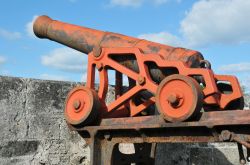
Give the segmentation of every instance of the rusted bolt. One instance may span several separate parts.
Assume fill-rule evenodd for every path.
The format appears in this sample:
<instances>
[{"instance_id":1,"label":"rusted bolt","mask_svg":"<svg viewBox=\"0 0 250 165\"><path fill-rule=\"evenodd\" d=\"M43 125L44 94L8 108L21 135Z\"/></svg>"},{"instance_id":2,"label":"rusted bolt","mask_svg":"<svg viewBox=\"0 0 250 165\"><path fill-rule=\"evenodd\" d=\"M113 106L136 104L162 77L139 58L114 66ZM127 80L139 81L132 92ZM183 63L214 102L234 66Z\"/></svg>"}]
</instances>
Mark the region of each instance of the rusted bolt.
<instances>
[{"instance_id":1,"label":"rusted bolt","mask_svg":"<svg viewBox=\"0 0 250 165\"><path fill-rule=\"evenodd\" d=\"M232 133L231 132L227 130L223 130L220 135L219 137L221 141L227 141L231 140L232 136Z\"/></svg>"},{"instance_id":2,"label":"rusted bolt","mask_svg":"<svg viewBox=\"0 0 250 165\"><path fill-rule=\"evenodd\" d=\"M97 71L101 71L103 68L103 64L102 63L97 63L96 66L96 68L99 70Z\"/></svg>"},{"instance_id":3,"label":"rusted bolt","mask_svg":"<svg viewBox=\"0 0 250 165\"><path fill-rule=\"evenodd\" d=\"M138 84L140 85L144 85L145 83L145 77L141 76L139 76L137 80Z\"/></svg>"},{"instance_id":4,"label":"rusted bolt","mask_svg":"<svg viewBox=\"0 0 250 165\"><path fill-rule=\"evenodd\" d=\"M246 164L246 160L242 159L241 158L240 163L241 165L245 165Z\"/></svg>"},{"instance_id":5,"label":"rusted bolt","mask_svg":"<svg viewBox=\"0 0 250 165\"><path fill-rule=\"evenodd\" d=\"M102 51L101 47L97 46L93 48L93 54L95 57L99 57L101 55Z\"/></svg>"},{"instance_id":6,"label":"rusted bolt","mask_svg":"<svg viewBox=\"0 0 250 165\"><path fill-rule=\"evenodd\" d=\"M149 114L145 111L143 111L142 110L141 115L145 116Z\"/></svg>"},{"instance_id":7,"label":"rusted bolt","mask_svg":"<svg viewBox=\"0 0 250 165\"><path fill-rule=\"evenodd\" d=\"M112 135L111 137L110 133L106 133L105 135L104 133L104 138L109 141L112 139Z\"/></svg>"},{"instance_id":8,"label":"rusted bolt","mask_svg":"<svg viewBox=\"0 0 250 165\"><path fill-rule=\"evenodd\" d=\"M169 95L167 99L168 102L174 107L180 106L182 102L181 101L181 96L177 95L179 94L173 93Z\"/></svg>"},{"instance_id":9,"label":"rusted bolt","mask_svg":"<svg viewBox=\"0 0 250 165\"><path fill-rule=\"evenodd\" d=\"M75 110L78 110L80 108L81 104L80 100L75 100L73 104Z\"/></svg>"},{"instance_id":10,"label":"rusted bolt","mask_svg":"<svg viewBox=\"0 0 250 165\"><path fill-rule=\"evenodd\" d=\"M179 101L179 99L177 95L175 94L170 94L168 98L169 103L173 104L177 104Z\"/></svg>"},{"instance_id":11,"label":"rusted bolt","mask_svg":"<svg viewBox=\"0 0 250 165\"><path fill-rule=\"evenodd\" d=\"M73 106L74 107L74 110L75 112L80 112L82 108L81 108L81 105L83 107L84 106L85 102L83 101L82 102L80 100L76 100L74 101ZM81 108L81 109L80 108Z\"/></svg>"}]
</instances>

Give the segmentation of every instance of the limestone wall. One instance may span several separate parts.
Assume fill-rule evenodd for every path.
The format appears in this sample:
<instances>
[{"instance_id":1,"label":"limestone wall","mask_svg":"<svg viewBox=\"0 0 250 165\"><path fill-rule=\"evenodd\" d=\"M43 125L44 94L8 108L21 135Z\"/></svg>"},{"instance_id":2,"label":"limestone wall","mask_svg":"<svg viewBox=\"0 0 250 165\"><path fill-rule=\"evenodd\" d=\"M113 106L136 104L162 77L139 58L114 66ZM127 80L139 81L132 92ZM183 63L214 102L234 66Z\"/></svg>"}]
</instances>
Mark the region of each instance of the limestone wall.
<instances>
[{"instance_id":1,"label":"limestone wall","mask_svg":"<svg viewBox=\"0 0 250 165\"><path fill-rule=\"evenodd\" d=\"M0 146L0 165L7 165L15 164L24 165L30 165L75 164L88 164L89 156L89 149L84 140L79 137L77 133L69 131L64 120L63 114L64 102L67 93L72 87L76 85L75 83L17 78L9 77L0 77ZM168 164L173 165L223 165L238 164L238 154L236 144L160 144L157 148L157 154L156 165L162 165ZM112 89L110 90L109 100L112 96Z\"/></svg>"}]
</instances>

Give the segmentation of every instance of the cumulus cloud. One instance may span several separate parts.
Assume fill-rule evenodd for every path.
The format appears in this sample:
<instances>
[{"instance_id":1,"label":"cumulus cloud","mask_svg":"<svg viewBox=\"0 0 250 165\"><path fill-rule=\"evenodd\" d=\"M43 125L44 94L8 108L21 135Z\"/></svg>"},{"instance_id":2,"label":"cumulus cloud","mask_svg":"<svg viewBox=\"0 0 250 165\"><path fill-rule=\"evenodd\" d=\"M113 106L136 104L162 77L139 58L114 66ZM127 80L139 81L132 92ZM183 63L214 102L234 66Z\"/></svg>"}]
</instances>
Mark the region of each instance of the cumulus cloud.
<instances>
[{"instance_id":1,"label":"cumulus cloud","mask_svg":"<svg viewBox=\"0 0 250 165\"><path fill-rule=\"evenodd\" d=\"M168 2L172 0L110 0L111 7L112 6L117 6L132 7L139 7L141 6L146 2L152 3L156 5L160 5ZM173 0L179 3L182 1L180 0Z\"/></svg>"},{"instance_id":2,"label":"cumulus cloud","mask_svg":"<svg viewBox=\"0 0 250 165\"><path fill-rule=\"evenodd\" d=\"M111 0L110 3L111 5L118 6L127 6L138 7L142 5L143 1L144 0Z\"/></svg>"},{"instance_id":3,"label":"cumulus cloud","mask_svg":"<svg viewBox=\"0 0 250 165\"><path fill-rule=\"evenodd\" d=\"M242 84L245 88L245 92L250 94L250 78L249 74L247 78L246 76L246 79L242 81ZM249 105L250 105L250 104L249 103Z\"/></svg>"},{"instance_id":4,"label":"cumulus cloud","mask_svg":"<svg viewBox=\"0 0 250 165\"><path fill-rule=\"evenodd\" d=\"M163 4L169 1L170 0L154 0L154 3L158 5Z\"/></svg>"},{"instance_id":5,"label":"cumulus cloud","mask_svg":"<svg viewBox=\"0 0 250 165\"><path fill-rule=\"evenodd\" d=\"M241 72L249 72L250 70L250 63L248 62L244 62L246 63L238 63L234 64L224 65L219 68L220 71L232 73Z\"/></svg>"},{"instance_id":6,"label":"cumulus cloud","mask_svg":"<svg viewBox=\"0 0 250 165\"><path fill-rule=\"evenodd\" d=\"M192 8L188 11L183 19L180 23L179 32L179 37L169 33L165 30L161 32L146 34L138 35L143 37L141 38L147 38L147 39L163 43L175 43L183 45L186 47L206 47L213 44L239 44L243 43L250 42L250 22L248 16L250 13L250 1L242 0L201 0L193 4ZM170 38L169 41L166 37Z\"/></svg>"},{"instance_id":7,"label":"cumulus cloud","mask_svg":"<svg viewBox=\"0 0 250 165\"><path fill-rule=\"evenodd\" d=\"M1 75L6 76L11 76L10 73L10 71L8 70L3 69L5 70L1 70Z\"/></svg>"},{"instance_id":8,"label":"cumulus cloud","mask_svg":"<svg viewBox=\"0 0 250 165\"><path fill-rule=\"evenodd\" d=\"M41 74L40 77L41 79L48 80L64 81L70 81L70 79L64 76L58 75L45 74Z\"/></svg>"},{"instance_id":9,"label":"cumulus cloud","mask_svg":"<svg viewBox=\"0 0 250 165\"><path fill-rule=\"evenodd\" d=\"M149 40L151 41L160 43L169 45L174 46L179 46L183 45L183 44L180 38L178 38L178 37L167 32L160 32L158 33L154 33L142 34L137 37L139 38Z\"/></svg>"},{"instance_id":10,"label":"cumulus cloud","mask_svg":"<svg viewBox=\"0 0 250 165\"><path fill-rule=\"evenodd\" d=\"M8 39L9 40L14 40L22 38L21 37L21 33L17 32L13 32L6 30L2 28L0 28L0 38Z\"/></svg>"},{"instance_id":11,"label":"cumulus cloud","mask_svg":"<svg viewBox=\"0 0 250 165\"><path fill-rule=\"evenodd\" d=\"M33 17L31 21L27 23L25 27L26 27L26 31L29 36L31 37L35 37L35 35L33 31L33 24L36 19L38 16L36 15L34 16Z\"/></svg>"},{"instance_id":12,"label":"cumulus cloud","mask_svg":"<svg viewBox=\"0 0 250 165\"><path fill-rule=\"evenodd\" d=\"M250 22L248 17L250 14L250 1L242 0L202 0L197 2L192 6L191 10L187 12L186 17L181 21L181 25L180 30L183 35L184 39L191 45L196 46L203 46L216 43L223 44L236 44L250 41Z\"/></svg>"},{"instance_id":13,"label":"cumulus cloud","mask_svg":"<svg viewBox=\"0 0 250 165\"><path fill-rule=\"evenodd\" d=\"M81 78L81 82L86 82L87 80L87 72L84 72Z\"/></svg>"},{"instance_id":14,"label":"cumulus cloud","mask_svg":"<svg viewBox=\"0 0 250 165\"><path fill-rule=\"evenodd\" d=\"M77 72L82 73L86 71L87 65L87 56L84 54L75 50L68 48L58 48L53 50L46 55L42 56L41 61L42 64L46 66L52 67L59 70L70 72Z\"/></svg>"},{"instance_id":15,"label":"cumulus cloud","mask_svg":"<svg viewBox=\"0 0 250 165\"><path fill-rule=\"evenodd\" d=\"M0 66L1 66L6 63L7 59L3 56L0 55ZM5 75L5 76L9 75L9 71L4 69L1 67L0 73L1 75Z\"/></svg>"},{"instance_id":16,"label":"cumulus cloud","mask_svg":"<svg viewBox=\"0 0 250 165\"><path fill-rule=\"evenodd\" d=\"M0 56L0 65L5 63L6 62L6 58L4 56Z\"/></svg>"},{"instance_id":17,"label":"cumulus cloud","mask_svg":"<svg viewBox=\"0 0 250 165\"><path fill-rule=\"evenodd\" d=\"M250 73L249 75L250 69L250 62L244 62L240 63L237 63L233 64L223 65L217 69L222 72L222 73L236 75L238 79L239 80L241 85L245 87L245 91L249 93L250 91Z\"/></svg>"}]
</instances>

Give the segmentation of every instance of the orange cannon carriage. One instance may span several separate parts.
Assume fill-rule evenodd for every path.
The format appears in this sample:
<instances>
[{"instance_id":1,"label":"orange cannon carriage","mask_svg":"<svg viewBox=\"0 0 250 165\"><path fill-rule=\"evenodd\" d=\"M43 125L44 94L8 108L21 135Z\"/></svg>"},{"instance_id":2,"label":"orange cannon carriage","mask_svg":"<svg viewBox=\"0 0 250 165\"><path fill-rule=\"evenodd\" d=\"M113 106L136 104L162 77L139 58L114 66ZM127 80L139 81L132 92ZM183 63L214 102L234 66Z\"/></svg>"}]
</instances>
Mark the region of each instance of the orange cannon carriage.
<instances>
[{"instance_id":1,"label":"orange cannon carriage","mask_svg":"<svg viewBox=\"0 0 250 165\"><path fill-rule=\"evenodd\" d=\"M68 123L74 126L94 125L104 118L134 117L138 116L159 114L168 122L178 122L194 120L199 120L199 114L205 111L219 111L239 109L243 109L244 104L243 97L240 86L236 77L225 75L218 75L214 74L211 68L211 64L205 60L199 52L182 48L177 48L148 41L126 36L120 34L100 31L74 25L68 24L53 20L46 16L40 16L34 24L34 32L38 37L51 39L87 54L88 54L87 82L85 86L79 86L73 89L69 94L66 101L65 110L65 117ZM115 70L115 100L108 105L105 102L108 90L108 86L110 81L108 71ZM99 87L98 91L95 90L95 74L99 74ZM128 78L128 89L124 90L123 78ZM159 112L154 112L153 104Z\"/></svg>"},{"instance_id":2,"label":"orange cannon carriage","mask_svg":"<svg viewBox=\"0 0 250 165\"><path fill-rule=\"evenodd\" d=\"M86 84L75 87L69 93L65 103L64 115L69 127L83 137L90 147L90 165L109 165L138 163L139 164L154 164L156 143L175 142L183 143L190 142L237 142L241 165L250 160L250 110L243 110L244 104L243 95L237 78L230 75L220 75L214 74L209 61L205 60L200 52L183 48L178 48L115 33L101 31L53 20L46 16L39 16L33 25L34 33L40 38L46 38L58 42L88 55L87 78ZM126 155L119 151L119 143L134 143L135 153ZM107 104L106 101L111 81L114 85L114 100ZM247 148L246 160L243 151L243 145ZM97 90L94 81L99 81ZM115 74L110 74L110 69Z\"/></svg>"}]
</instances>

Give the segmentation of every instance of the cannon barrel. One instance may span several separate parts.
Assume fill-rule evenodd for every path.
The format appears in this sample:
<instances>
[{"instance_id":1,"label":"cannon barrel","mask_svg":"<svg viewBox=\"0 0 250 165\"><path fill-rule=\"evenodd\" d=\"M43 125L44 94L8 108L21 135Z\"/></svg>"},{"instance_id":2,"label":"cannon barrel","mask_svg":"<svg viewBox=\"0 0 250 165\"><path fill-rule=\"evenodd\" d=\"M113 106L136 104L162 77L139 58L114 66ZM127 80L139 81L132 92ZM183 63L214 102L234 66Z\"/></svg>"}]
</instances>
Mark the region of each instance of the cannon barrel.
<instances>
[{"instance_id":1,"label":"cannon barrel","mask_svg":"<svg viewBox=\"0 0 250 165\"><path fill-rule=\"evenodd\" d=\"M156 54L160 55L163 59L168 60L179 60L185 63L189 67L196 68L201 66L201 61L203 61L203 57L200 53L196 51L183 48L178 48L149 41L132 37L131 37L116 33L102 31L79 26L61 22L59 21L53 20L47 16L39 16L34 23L33 28L35 35L40 38L46 38L60 43L77 50L86 54L90 53L96 47L110 47L114 48L125 47L136 47L140 49L144 54ZM163 79L168 75L176 73L176 71L167 70L167 71L160 70L156 64L152 63L149 67L150 74L155 82L159 82ZM120 63L129 68L135 71L138 71L137 61L134 59L123 57L125 58L117 59Z\"/></svg>"},{"instance_id":2,"label":"cannon barrel","mask_svg":"<svg viewBox=\"0 0 250 165\"><path fill-rule=\"evenodd\" d=\"M200 65L200 61L203 60L203 56L199 52L187 49L174 47L153 42L132 37L126 36L121 34L102 31L65 23L59 21L53 20L47 16L40 16L35 20L33 27L35 35L40 38L47 38L54 41L58 42L72 48L87 54L91 52L95 46L106 47L137 47L141 49L145 54L154 53L161 55L164 59L169 60L180 60L184 62L191 67L197 67Z\"/></svg>"}]
</instances>

